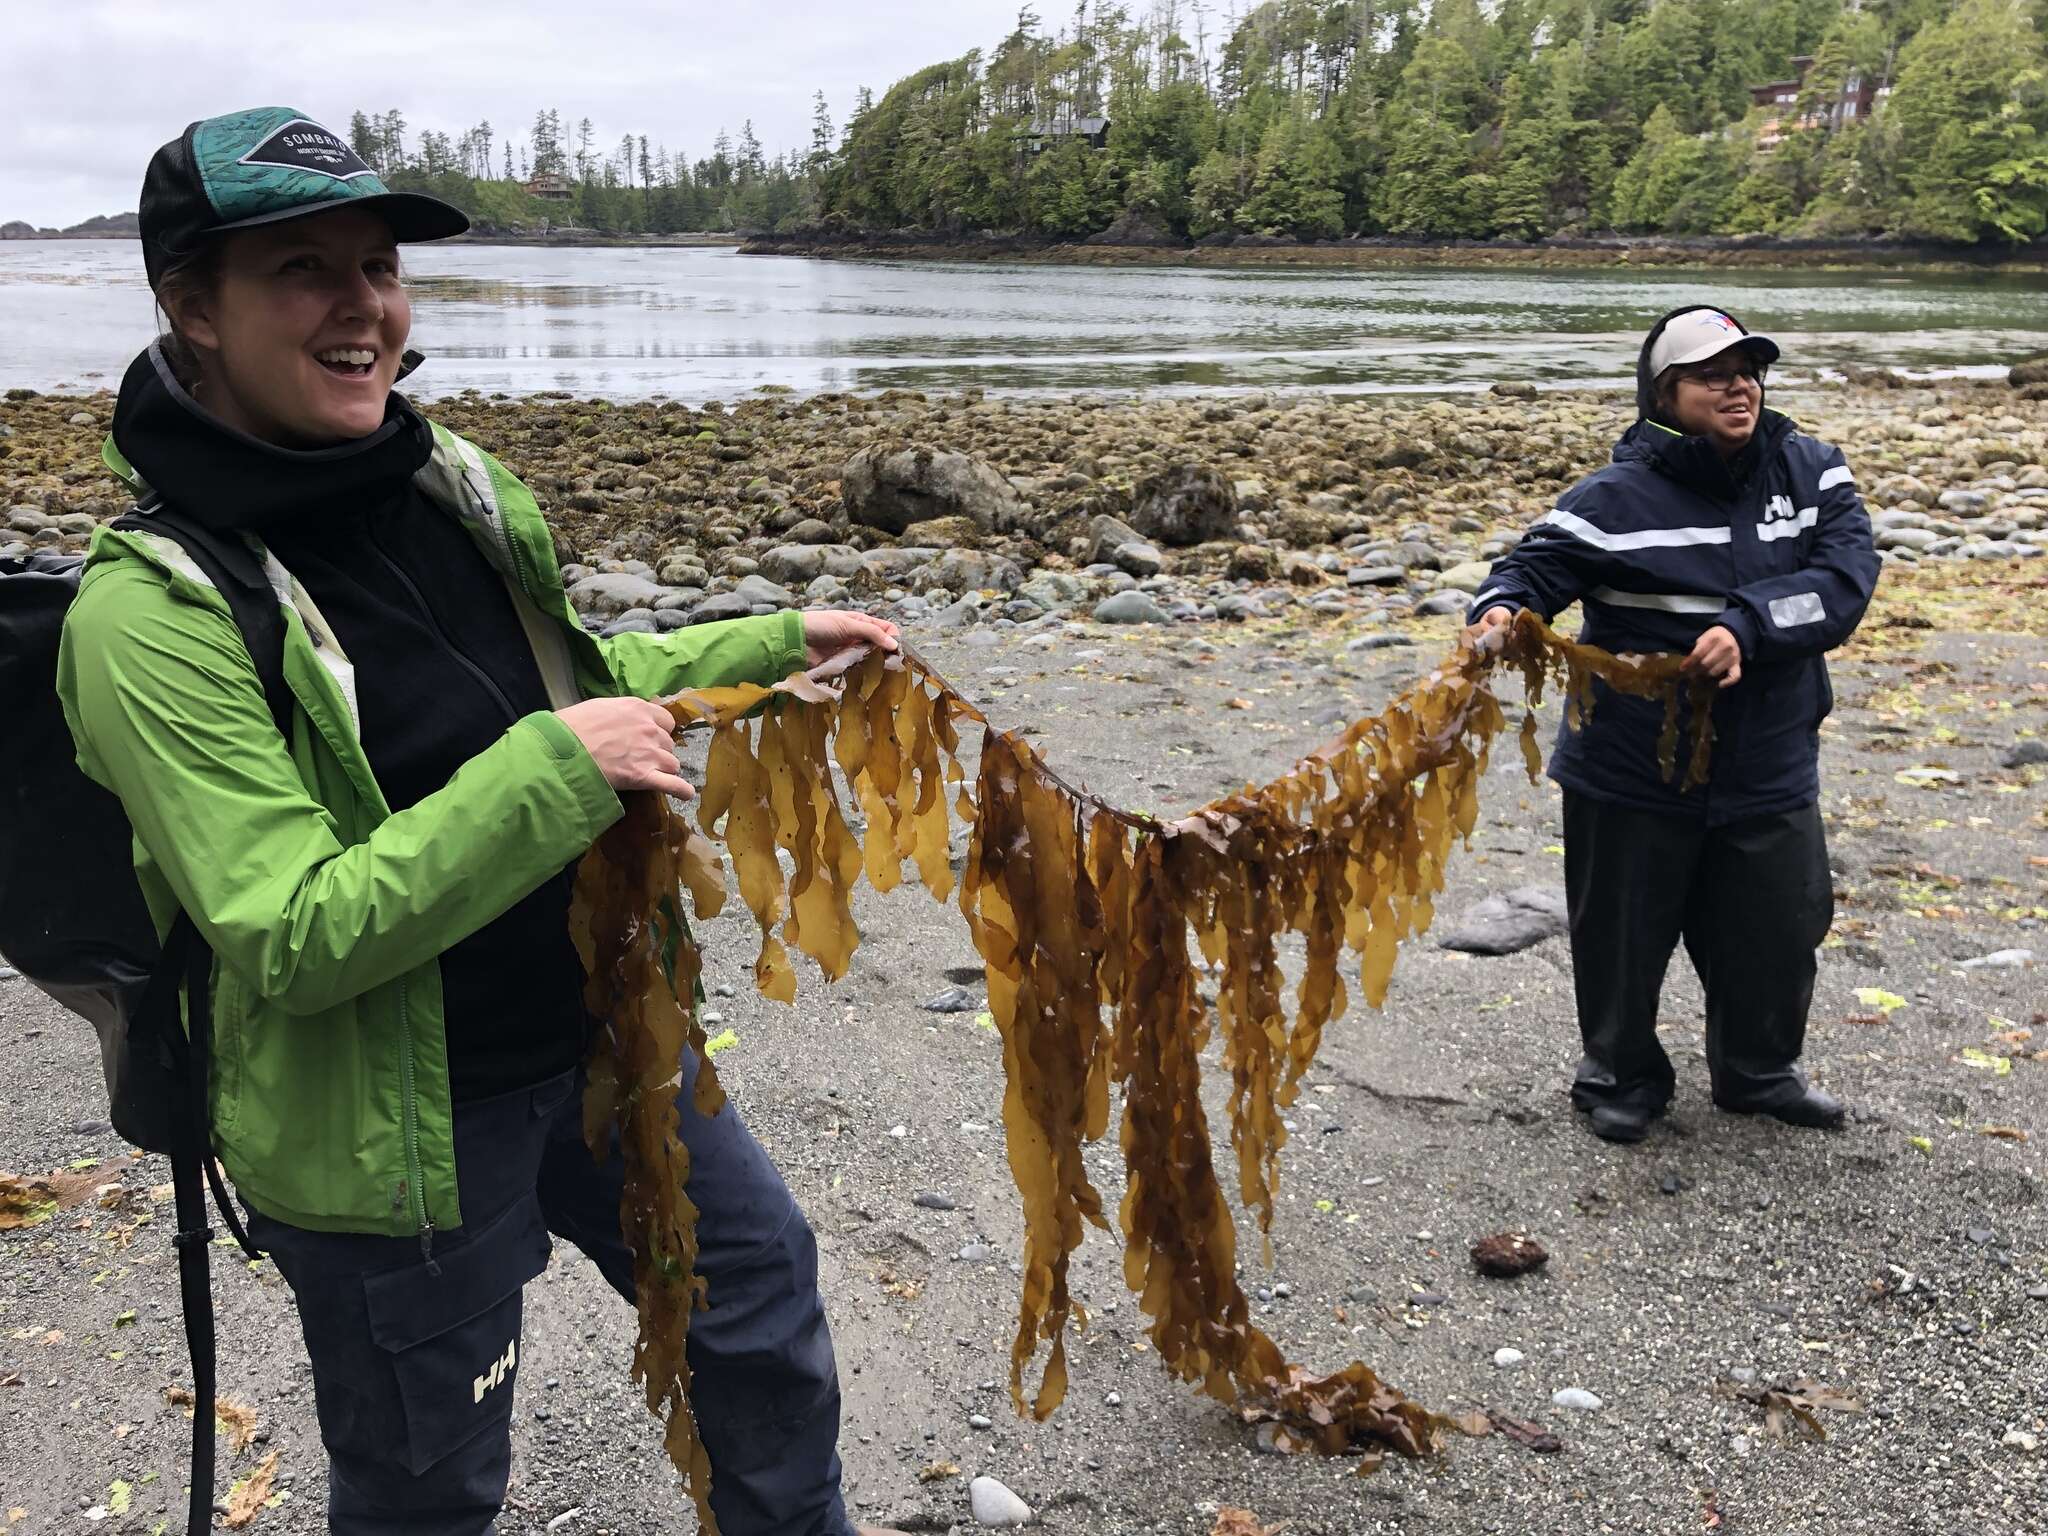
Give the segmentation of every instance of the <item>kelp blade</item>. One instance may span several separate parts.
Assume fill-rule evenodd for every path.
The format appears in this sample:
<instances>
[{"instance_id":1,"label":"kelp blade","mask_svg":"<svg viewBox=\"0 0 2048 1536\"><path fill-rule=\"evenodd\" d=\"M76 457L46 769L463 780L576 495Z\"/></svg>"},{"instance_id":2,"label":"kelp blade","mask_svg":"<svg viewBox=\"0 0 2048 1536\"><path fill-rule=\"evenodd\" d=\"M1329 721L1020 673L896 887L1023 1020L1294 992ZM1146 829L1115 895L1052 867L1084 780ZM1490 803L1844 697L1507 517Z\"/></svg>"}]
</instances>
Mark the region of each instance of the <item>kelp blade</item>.
<instances>
[{"instance_id":1,"label":"kelp blade","mask_svg":"<svg viewBox=\"0 0 2048 1536\"><path fill-rule=\"evenodd\" d=\"M1347 995L1338 957L1351 950L1367 1002L1382 1003L1402 940L1428 927L1454 847L1471 833L1491 744L1507 719L1489 685L1501 667L1520 672L1532 708L1555 682L1574 726L1589 716L1603 687L1666 702L1660 757L1671 775L1682 716L1692 727L1686 786L1703 783L1710 758L1712 685L1682 678L1677 657L1618 657L1564 640L1526 611L1264 786L1250 786L1171 823L1123 810L1068 785L1020 737L989 728L971 781L957 760L958 728L987 718L914 655L875 653L773 686L706 690L671 701L677 726L713 732L698 825L723 836L741 894L763 937L756 983L767 996L794 1001L791 944L838 977L860 941L849 903L856 878L889 891L908 873L940 901L954 895L948 798L969 833L956 896L987 974L990 1011L1003 1044L1005 1141L1026 1231L1011 1391L1020 1412L1049 1416L1067 1388L1066 1325L1086 1323L1068 1288L1068 1267L1088 1225L1108 1225L1081 1151L1108 1131L1112 1085L1122 1092L1124 1269L1167 1369L1246 1414L1279 1420L1290 1442L1330 1452L1385 1447L1415 1457L1438 1446L1448 1422L1407 1399L1360 1362L1322 1376L1295 1367L1254 1323L1236 1276L1236 1223L1213 1162L1198 1059L1211 1029L1188 940L1217 968L1238 1199L1270 1231L1287 1107ZM687 1335L696 1242L667 1087L684 1040L703 1055L693 993L700 962L672 893L686 884L700 913L715 909L717 863L675 830L680 814L645 795L584 863L575 914L596 1015L610 1021L591 1064L591 1133L620 1132L629 1170L626 1231L656 1287L643 1289L636 1368L709 1530L708 1473L688 1409ZM1308 958L1288 1016L1277 944L1288 933L1304 938ZM1541 763L1529 712L1519 742L1532 779ZM842 809L841 780L866 824L858 845ZM1035 1394L1024 1379L1041 1346L1050 1350ZM699 1095L720 1093L705 1059Z\"/></svg>"}]
</instances>

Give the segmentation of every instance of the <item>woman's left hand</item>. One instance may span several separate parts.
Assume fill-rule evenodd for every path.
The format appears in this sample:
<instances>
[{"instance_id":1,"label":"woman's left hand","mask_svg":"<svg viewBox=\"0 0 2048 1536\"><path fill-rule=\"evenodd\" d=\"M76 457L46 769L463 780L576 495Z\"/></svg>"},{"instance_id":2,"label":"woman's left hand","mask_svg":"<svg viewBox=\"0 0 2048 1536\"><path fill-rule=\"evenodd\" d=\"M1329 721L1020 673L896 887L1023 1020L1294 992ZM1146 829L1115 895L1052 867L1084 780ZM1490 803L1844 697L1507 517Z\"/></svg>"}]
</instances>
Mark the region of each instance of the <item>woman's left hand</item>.
<instances>
[{"instance_id":1,"label":"woman's left hand","mask_svg":"<svg viewBox=\"0 0 2048 1536\"><path fill-rule=\"evenodd\" d=\"M1740 646L1733 632L1723 626L1715 625L1703 632L1681 667L1681 672L1689 676L1704 675L1717 681L1720 687L1727 688L1739 682L1741 675L1741 657Z\"/></svg>"},{"instance_id":2,"label":"woman's left hand","mask_svg":"<svg viewBox=\"0 0 2048 1536\"><path fill-rule=\"evenodd\" d=\"M898 625L862 612L841 610L816 610L803 613L804 636L811 665L818 665L845 650L862 645L872 646L886 652L897 650Z\"/></svg>"}]
</instances>

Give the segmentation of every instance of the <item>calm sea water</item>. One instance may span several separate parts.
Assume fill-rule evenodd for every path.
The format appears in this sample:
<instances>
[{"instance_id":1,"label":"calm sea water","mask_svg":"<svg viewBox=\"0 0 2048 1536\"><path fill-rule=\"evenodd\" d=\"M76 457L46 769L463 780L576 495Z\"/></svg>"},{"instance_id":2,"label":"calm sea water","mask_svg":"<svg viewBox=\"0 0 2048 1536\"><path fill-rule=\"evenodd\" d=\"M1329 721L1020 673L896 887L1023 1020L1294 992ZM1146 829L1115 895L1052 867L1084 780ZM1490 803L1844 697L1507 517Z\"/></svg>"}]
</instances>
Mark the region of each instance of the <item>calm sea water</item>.
<instances>
[{"instance_id":1,"label":"calm sea water","mask_svg":"<svg viewBox=\"0 0 2048 1536\"><path fill-rule=\"evenodd\" d=\"M855 262L740 256L728 249L574 249L466 245L409 250L416 344L431 356L408 388L423 397L471 387L517 395L552 389L615 398L734 399L767 385L800 392L982 386L993 392L1462 391L1507 378L1557 386L1621 383L1631 377L1637 339L1654 316L1683 302L1718 301L1784 344L1783 384L1849 363L1882 364L1917 373L1985 374L2048 346L2048 278L1853 274L1122 268ZM59 241L0 243L0 387L110 388L150 333L152 311L134 243Z\"/></svg>"}]
</instances>

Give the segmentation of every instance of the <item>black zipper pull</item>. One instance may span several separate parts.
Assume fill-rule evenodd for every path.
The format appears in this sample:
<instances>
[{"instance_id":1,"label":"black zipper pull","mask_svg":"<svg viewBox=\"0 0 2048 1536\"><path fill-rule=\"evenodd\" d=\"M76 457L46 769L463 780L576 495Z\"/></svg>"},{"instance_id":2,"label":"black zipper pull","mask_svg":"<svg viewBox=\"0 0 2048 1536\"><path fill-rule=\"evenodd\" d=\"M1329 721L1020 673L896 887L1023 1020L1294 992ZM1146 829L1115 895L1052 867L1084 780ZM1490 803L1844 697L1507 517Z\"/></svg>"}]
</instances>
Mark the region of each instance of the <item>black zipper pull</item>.
<instances>
[{"instance_id":1,"label":"black zipper pull","mask_svg":"<svg viewBox=\"0 0 2048 1536\"><path fill-rule=\"evenodd\" d=\"M442 1272L438 1262L434 1259L432 1249L434 1230L433 1222L429 1219L422 1225L419 1235L421 1249L428 1273L436 1278L440 1277Z\"/></svg>"}]
</instances>

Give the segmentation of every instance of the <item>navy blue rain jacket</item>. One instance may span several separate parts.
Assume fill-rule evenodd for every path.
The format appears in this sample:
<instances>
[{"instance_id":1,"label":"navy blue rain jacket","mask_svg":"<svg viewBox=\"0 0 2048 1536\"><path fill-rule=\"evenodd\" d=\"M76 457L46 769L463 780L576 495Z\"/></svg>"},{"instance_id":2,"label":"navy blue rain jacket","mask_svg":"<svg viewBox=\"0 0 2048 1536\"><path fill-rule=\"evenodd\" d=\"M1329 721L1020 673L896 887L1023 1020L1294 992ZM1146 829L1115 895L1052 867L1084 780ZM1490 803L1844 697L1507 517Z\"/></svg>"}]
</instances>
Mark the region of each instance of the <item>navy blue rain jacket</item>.
<instances>
[{"instance_id":1,"label":"navy blue rain jacket","mask_svg":"<svg viewBox=\"0 0 2048 1536\"><path fill-rule=\"evenodd\" d=\"M1689 652L1704 629L1726 626L1741 645L1742 678L1716 696L1710 781L1705 787L1682 791L1685 736L1681 736L1678 773L1667 782L1655 755L1663 718L1662 703L1615 693L1596 682L1593 714L1581 732L1562 726L1548 773L1558 784L1596 799L1703 818L1711 825L1792 809L1818 799L1818 729L1834 702L1824 654L1851 635L1871 599L1879 568L1869 520L1841 451L1800 432L1786 416L1764 410L1751 446L1730 464L1703 438L1682 435L1654 419L1654 397L1644 383L1644 416L1618 441L1611 464L1578 481L1510 554L1495 564L1470 610L1473 620L1494 606L1528 607L1548 620L1576 601L1583 604L1582 642L1613 652Z\"/></svg>"}]
</instances>

